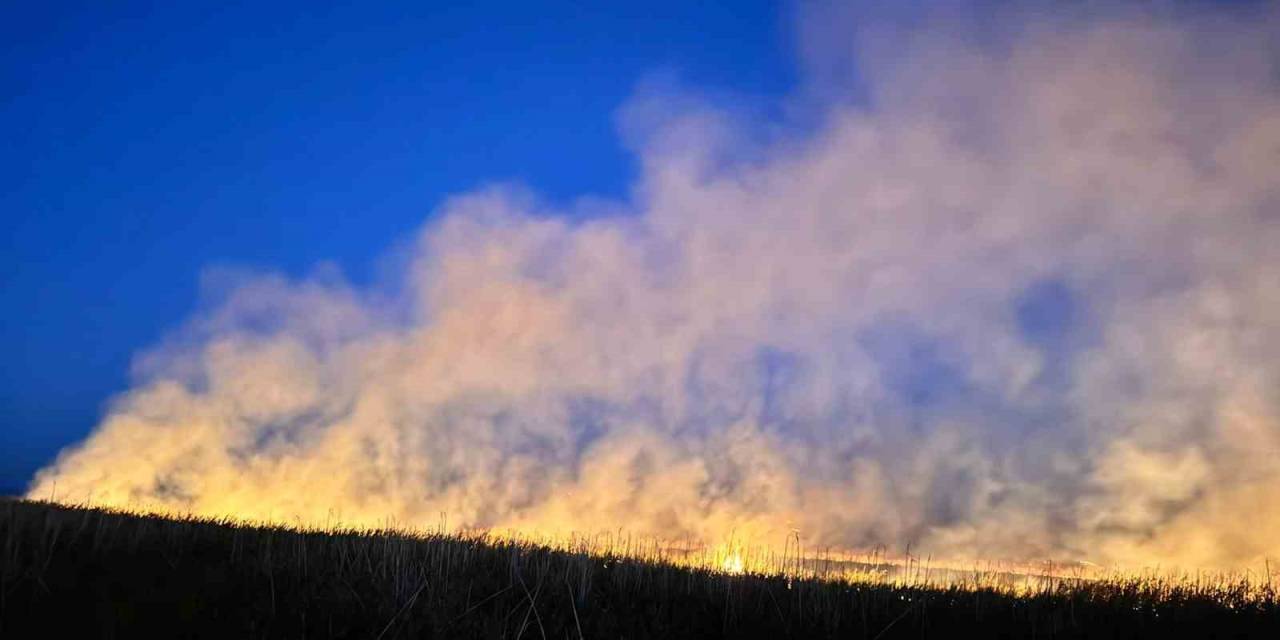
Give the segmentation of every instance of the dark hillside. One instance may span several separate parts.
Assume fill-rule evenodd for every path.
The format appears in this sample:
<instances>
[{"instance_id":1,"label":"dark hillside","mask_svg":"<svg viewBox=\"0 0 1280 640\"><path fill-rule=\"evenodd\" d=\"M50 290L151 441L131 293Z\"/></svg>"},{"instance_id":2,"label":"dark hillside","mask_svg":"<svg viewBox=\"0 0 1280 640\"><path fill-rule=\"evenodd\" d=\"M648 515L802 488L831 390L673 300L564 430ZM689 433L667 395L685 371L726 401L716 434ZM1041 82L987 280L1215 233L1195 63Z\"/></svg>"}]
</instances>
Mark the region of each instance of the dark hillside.
<instances>
[{"instance_id":1,"label":"dark hillside","mask_svg":"<svg viewBox=\"0 0 1280 640\"><path fill-rule=\"evenodd\" d=\"M1280 637L1280 608L1273 590L1260 597L1235 584L1174 586L1140 582L1089 584L1021 598L990 591L838 583L771 576L734 576L619 558L567 553L529 545L452 537L353 532L320 533L197 520L176 520L8 500L0 508L0 637L206 638L604 638L739 637L748 638L1035 637L1039 638L1186 637Z\"/></svg>"}]
</instances>

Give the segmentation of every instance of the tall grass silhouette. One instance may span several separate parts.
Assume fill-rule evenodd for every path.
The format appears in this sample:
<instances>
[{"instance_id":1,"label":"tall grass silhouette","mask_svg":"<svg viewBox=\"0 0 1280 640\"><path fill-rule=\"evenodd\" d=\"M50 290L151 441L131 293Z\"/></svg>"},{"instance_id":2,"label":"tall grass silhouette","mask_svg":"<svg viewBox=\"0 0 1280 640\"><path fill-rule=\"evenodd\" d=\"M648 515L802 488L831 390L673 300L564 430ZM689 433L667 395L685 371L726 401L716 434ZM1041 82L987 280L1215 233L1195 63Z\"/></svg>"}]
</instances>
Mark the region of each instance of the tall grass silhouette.
<instances>
[{"instance_id":1,"label":"tall grass silhouette","mask_svg":"<svg viewBox=\"0 0 1280 640\"><path fill-rule=\"evenodd\" d=\"M1280 630L1280 602L1269 566L1255 573L1085 573L1045 566L1039 574L988 567L968 570L933 566L927 559L859 557L803 550L798 540L781 554L734 543L710 546L639 539L620 534L539 540L484 532L445 533L445 529L316 529L196 518L150 515L16 500L0 504L0 637L221 637L394 638L427 637L555 638L740 637L952 637L969 632L991 637L1265 637Z\"/></svg>"}]
</instances>

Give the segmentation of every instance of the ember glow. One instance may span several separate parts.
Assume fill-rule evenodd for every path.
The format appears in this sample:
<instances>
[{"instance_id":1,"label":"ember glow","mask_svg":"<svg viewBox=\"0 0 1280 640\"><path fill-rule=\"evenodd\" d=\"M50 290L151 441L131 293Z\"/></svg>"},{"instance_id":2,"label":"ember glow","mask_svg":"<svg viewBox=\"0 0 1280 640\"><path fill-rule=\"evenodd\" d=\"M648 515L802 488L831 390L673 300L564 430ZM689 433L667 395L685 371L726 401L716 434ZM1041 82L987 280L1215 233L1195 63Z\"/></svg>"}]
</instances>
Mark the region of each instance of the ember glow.
<instances>
[{"instance_id":1,"label":"ember glow","mask_svg":"<svg viewBox=\"0 0 1280 640\"><path fill-rule=\"evenodd\" d=\"M210 302L169 339L138 358L134 388L116 399L96 432L37 475L28 493L35 498L290 522L497 528L545 536L624 530L643 537L774 548L902 549L959 562L985 560L1243 568L1280 556L1280 98L1275 14L1240 19L1141 13L1086 19L1007 17L990 39L938 24L907 31L867 26L834 8L814 5L797 22L806 82L775 119L754 115L688 88L649 86L620 110L621 130L642 168L628 199L554 209L520 187L498 186L451 198L423 228L396 282L362 289L325 270L301 282L269 274L211 277ZM725 572L743 571L742 549L728 545L718 561ZM866 87L855 91L841 73L853 60Z\"/></svg>"}]
</instances>

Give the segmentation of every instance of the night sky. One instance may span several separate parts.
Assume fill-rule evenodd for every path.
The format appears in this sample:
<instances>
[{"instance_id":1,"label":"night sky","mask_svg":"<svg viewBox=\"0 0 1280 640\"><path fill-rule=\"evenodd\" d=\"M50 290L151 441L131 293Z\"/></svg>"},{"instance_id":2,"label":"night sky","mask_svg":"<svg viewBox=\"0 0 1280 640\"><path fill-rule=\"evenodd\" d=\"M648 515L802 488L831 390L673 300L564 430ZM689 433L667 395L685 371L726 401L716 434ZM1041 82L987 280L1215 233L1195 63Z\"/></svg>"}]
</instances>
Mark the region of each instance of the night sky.
<instances>
[{"instance_id":1,"label":"night sky","mask_svg":"<svg viewBox=\"0 0 1280 640\"><path fill-rule=\"evenodd\" d=\"M687 83L745 104L783 94L795 83L788 7L762 2L708 3L662 2L591 8L578 3L472 3L460 10L437 3L229 3L11 3L0 20L0 122L4 123L0 182L0 493L19 493L59 449L89 434L112 395L126 390L132 357L184 320L199 304L201 273L220 266L262 268L300 276L329 261L357 284L378 277L380 256L424 222L445 196L496 181L523 182L554 203L588 194L621 197L636 169L616 130L616 111L642 82Z\"/></svg>"}]
</instances>

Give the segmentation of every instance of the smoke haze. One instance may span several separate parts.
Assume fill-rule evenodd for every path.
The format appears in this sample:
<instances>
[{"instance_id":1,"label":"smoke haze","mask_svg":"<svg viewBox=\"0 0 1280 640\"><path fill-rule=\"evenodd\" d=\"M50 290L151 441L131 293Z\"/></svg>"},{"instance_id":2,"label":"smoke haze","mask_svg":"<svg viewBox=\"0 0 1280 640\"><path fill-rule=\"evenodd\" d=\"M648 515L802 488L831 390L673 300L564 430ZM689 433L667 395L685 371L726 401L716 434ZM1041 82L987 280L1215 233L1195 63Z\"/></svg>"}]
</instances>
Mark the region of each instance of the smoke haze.
<instances>
[{"instance_id":1,"label":"smoke haze","mask_svg":"<svg viewBox=\"0 0 1280 640\"><path fill-rule=\"evenodd\" d=\"M34 478L30 496L279 520L430 523L552 532L614 530L716 541L731 535L777 546L795 529L809 546L916 548L940 556L1238 567L1280 555L1280 115L1274 14L1212 19L1173 12L1033 19L1007 14L991 30L867 24L858 13L814 4L800 11L796 38L806 80L774 118L757 117L693 90L648 84L620 113L620 127L642 168L625 202L583 201L559 211L518 187L497 186L452 198L432 216L400 262L395 286L355 287L327 270L301 282L273 275L213 274L212 299L183 329L139 358L133 389L115 399L98 429Z\"/></svg>"}]
</instances>

